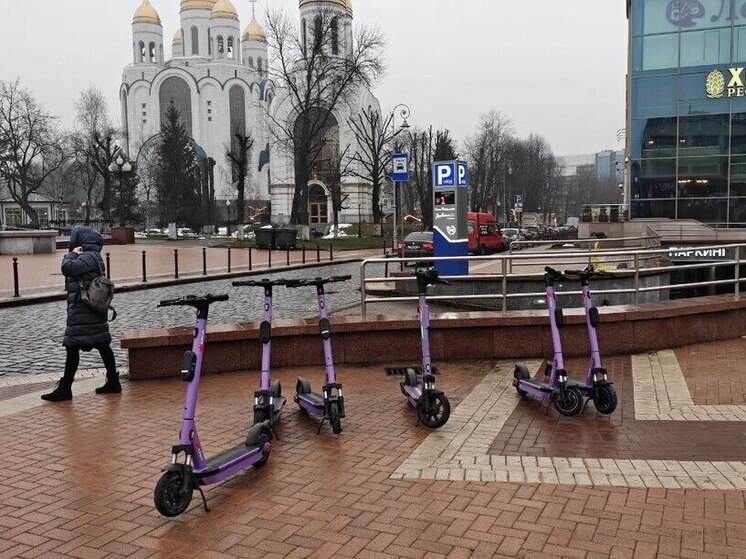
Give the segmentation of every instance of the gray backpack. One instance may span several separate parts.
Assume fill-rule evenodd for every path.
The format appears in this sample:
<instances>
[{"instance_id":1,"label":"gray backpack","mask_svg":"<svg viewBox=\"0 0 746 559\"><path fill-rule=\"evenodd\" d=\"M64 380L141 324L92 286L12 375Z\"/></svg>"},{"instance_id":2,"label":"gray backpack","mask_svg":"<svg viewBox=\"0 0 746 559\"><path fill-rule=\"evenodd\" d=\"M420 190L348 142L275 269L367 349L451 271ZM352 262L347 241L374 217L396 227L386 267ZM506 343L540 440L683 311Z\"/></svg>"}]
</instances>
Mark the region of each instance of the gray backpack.
<instances>
[{"instance_id":1,"label":"gray backpack","mask_svg":"<svg viewBox=\"0 0 746 559\"><path fill-rule=\"evenodd\" d=\"M99 313L107 317L107 320L116 320L117 312L111 304L114 294L114 284L105 275L102 261L100 256L96 254L100 272L100 275L93 279L87 289L85 288L82 280L78 280L80 292L80 297L82 302ZM110 308L113 316L109 319L108 314Z\"/></svg>"}]
</instances>

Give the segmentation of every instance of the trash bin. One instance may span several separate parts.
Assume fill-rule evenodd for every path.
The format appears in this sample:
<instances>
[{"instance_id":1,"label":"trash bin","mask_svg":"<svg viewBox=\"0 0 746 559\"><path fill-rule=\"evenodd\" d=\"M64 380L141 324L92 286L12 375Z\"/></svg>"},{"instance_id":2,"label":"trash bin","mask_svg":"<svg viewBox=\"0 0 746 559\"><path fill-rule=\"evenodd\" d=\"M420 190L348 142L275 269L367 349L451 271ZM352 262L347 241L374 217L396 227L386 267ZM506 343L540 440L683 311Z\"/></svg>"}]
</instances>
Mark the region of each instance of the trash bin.
<instances>
[{"instance_id":1,"label":"trash bin","mask_svg":"<svg viewBox=\"0 0 746 559\"><path fill-rule=\"evenodd\" d=\"M296 247L297 231L294 229L276 229L275 232L275 247L278 249L295 249Z\"/></svg>"},{"instance_id":2,"label":"trash bin","mask_svg":"<svg viewBox=\"0 0 746 559\"><path fill-rule=\"evenodd\" d=\"M274 247L275 243L275 230L268 228L261 228L256 231L256 244L257 248L270 249Z\"/></svg>"}]
</instances>

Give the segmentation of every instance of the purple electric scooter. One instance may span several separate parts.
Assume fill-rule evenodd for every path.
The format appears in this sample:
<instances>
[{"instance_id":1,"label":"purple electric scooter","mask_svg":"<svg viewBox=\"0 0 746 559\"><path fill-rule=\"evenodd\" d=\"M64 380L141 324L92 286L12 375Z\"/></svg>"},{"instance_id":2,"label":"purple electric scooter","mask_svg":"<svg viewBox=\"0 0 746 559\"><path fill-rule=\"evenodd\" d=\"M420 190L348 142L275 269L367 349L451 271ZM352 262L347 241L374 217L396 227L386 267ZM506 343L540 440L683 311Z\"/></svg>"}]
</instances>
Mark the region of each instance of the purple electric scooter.
<instances>
[{"instance_id":1,"label":"purple electric scooter","mask_svg":"<svg viewBox=\"0 0 746 559\"><path fill-rule=\"evenodd\" d=\"M546 297L554 351L554 357L547 377L545 370L545 381L532 379L527 367L523 364L515 364L513 384L521 396L529 395L539 400L550 400L561 415L568 416L578 415L583 408L583 396L575 381L568 381L565 369L559 328L564 324L562 309L557 307L554 292L554 283L558 280L569 280L565 275L547 266L544 274Z\"/></svg>"},{"instance_id":2,"label":"purple electric scooter","mask_svg":"<svg viewBox=\"0 0 746 559\"><path fill-rule=\"evenodd\" d=\"M410 404L417 410L419 422L430 428L436 429L443 426L448 421L450 414L450 404L446 395L435 387L435 377L432 371L429 341L430 314L426 296L428 286L436 284L452 285L448 281L440 279L436 269L431 268L426 270L416 270L415 275L417 280L419 299L418 311L419 311L422 354L423 376L419 378L414 370L410 368L405 371L405 380L400 383L401 392L407 397Z\"/></svg>"},{"instance_id":3,"label":"purple electric scooter","mask_svg":"<svg viewBox=\"0 0 746 559\"><path fill-rule=\"evenodd\" d=\"M315 286L317 291L319 314L319 326L324 350L326 377L326 381L322 388L323 394L313 393L309 381L301 377L297 378L295 400L302 410L314 417L321 417L322 421L319 425L317 435L327 419L330 423L334 434L338 434L342 432L341 419L345 417L344 401L341 384L337 382L334 368L331 341L331 330L326 305L324 286L328 284L350 280L351 276L346 276L336 276L326 279L319 278L303 280L288 280L287 286L293 288L308 286Z\"/></svg>"},{"instance_id":4,"label":"purple electric scooter","mask_svg":"<svg viewBox=\"0 0 746 559\"><path fill-rule=\"evenodd\" d=\"M260 325L259 332L259 337L262 344L262 360L260 386L259 390L254 395L254 424L260 424L269 419L271 426L281 420L282 411L286 403L286 398L282 396L281 384L279 379L271 384L271 327L272 317L273 287L287 285L287 280L274 280L264 279L260 281L234 281L232 285L238 287L243 286L260 287L264 288L264 309L263 320Z\"/></svg>"},{"instance_id":5,"label":"purple electric scooter","mask_svg":"<svg viewBox=\"0 0 746 559\"><path fill-rule=\"evenodd\" d=\"M590 351L590 361L586 378L584 383L576 382L574 383L588 399L585 405L592 400L598 412L605 415L613 413L617 406L617 395L612 383L608 379L608 372L602 365L597 335L597 328L600 321L599 310L593 305L590 294L590 279L602 277L615 277L611 273L595 270L591 263L583 270L568 270L564 272L565 276L579 277L581 283L585 315L589 339Z\"/></svg>"},{"instance_id":6,"label":"purple electric scooter","mask_svg":"<svg viewBox=\"0 0 746 559\"><path fill-rule=\"evenodd\" d=\"M200 297L193 296L161 301L158 307L177 306L188 306L196 309L197 323L194 331L192 349L184 354L181 369L181 378L188 383L178 446L172 447L172 461L156 485L154 499L157 510L166 517L174 517L184 512L190 504L194 488L202 495L205 510L209 511L204 493L200 486L219 482L250 466L259 467L265 464L270 455L272 435L269 421L254 425L249 430L245 440L211 458L205 457L197 429L195 417L205 346L209 308L212 303L229 299L228 295L208 295ZM184 462L179 461L180 454L184 454Z\"/></svg>"}]
</instances>

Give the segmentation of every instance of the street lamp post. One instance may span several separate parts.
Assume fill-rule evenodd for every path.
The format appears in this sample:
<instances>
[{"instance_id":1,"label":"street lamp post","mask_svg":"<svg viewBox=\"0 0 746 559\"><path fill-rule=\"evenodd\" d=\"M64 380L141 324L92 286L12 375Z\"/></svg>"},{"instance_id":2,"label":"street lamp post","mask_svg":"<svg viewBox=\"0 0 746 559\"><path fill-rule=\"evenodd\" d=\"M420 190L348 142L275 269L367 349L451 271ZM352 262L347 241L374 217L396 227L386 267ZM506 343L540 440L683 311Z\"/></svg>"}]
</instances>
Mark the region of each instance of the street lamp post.
<instances>
[{"instance_id":1,"label":"street lamp post","mask_svg":"<svg viewBox=\"0 0 746 559\"><path fill-rule=\"evenodd\" d=\"M392 113L392 130L394 139L401 131L408 131L410 127L407 120L410 115L410 109L406 104L400 103L393 108ZM399 195L399 190L397 187L398 181L393 181L394 210L393 229L393 249L397 251L398 239L399 217L401 206ZM396 128L396 115L398 109L399 113L402 118L403 122L399 129ZM403 226L402 224L402 237L404 237ZM397 147L395 142L395 152Z\"/></svg>"},{"instance_id":2,"label":"street lamp post","mask_svg":"<svg viewBox=\"0 0 746 559\"><path fill-rule=\"evenodd\" d=\"M123 205L122 199L123 191L123 175L132 171L132 166L122 149L120 147L117 151L113 161L109 166L109 170L119 174L119 203L116 207L119 214L120 226L124 226L125 224L122 217Z\"/></svg>"},{"instance_id":3,"label":"street lamp post","mask_svg":"<svg viewBox=\"0 0 746 559\"><path fill-rule=\"evenodd\" d=\"M227 236L231 237L231 202L232 201L228 200L226 202L228 219L227 217Z\"/></svg>"}]
</instances>

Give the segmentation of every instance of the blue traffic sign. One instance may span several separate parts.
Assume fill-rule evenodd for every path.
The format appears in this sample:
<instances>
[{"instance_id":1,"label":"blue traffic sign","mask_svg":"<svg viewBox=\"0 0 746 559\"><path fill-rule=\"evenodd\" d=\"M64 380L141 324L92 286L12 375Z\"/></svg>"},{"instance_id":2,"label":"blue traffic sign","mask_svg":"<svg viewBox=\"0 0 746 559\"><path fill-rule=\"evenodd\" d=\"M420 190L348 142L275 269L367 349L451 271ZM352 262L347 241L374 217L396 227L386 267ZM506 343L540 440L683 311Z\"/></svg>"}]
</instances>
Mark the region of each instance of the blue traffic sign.
<instances>
[{"instance_id":1,"label":"blue traffic sign","mask_svg":"<svg viewBox=\"0 0 746 559\"><path fill-rule=\"evenodd\" d=\"M523 195L515 195L515 206L523 206Z\"/></svg>"},{"instance_id":2,"label":"blue traffic sign","mask_svg":"<svg viewBox=\"0 0 746 559\"><path fill-rule=\"evenodd\" d=\"M456 162L439 162L433 164L433 183L434 187L455 186L456 184Z\"/></svg>"},{"instance_id":3,"label":"blue traffic sign","mask_svg":"<svg viewBox=\"0 0 746 559\"><path fill-rule=\"evenodd\" d=\"M409 173L408 154L403 153L392 154L392 180L396 182L405 182L409 180Z\"/></svg>"},{"instance_id":4,"label":"blue traffic sign","mask_svg":"<svg viewBox=\"0 0 746 559\"><path fill-rule=\"evenodd\" d=\"M464 162L457 162L457 174L458 172L457 181L457 185L463 187L468 186L468 165Z\"/></svg>"}]
</instances>

